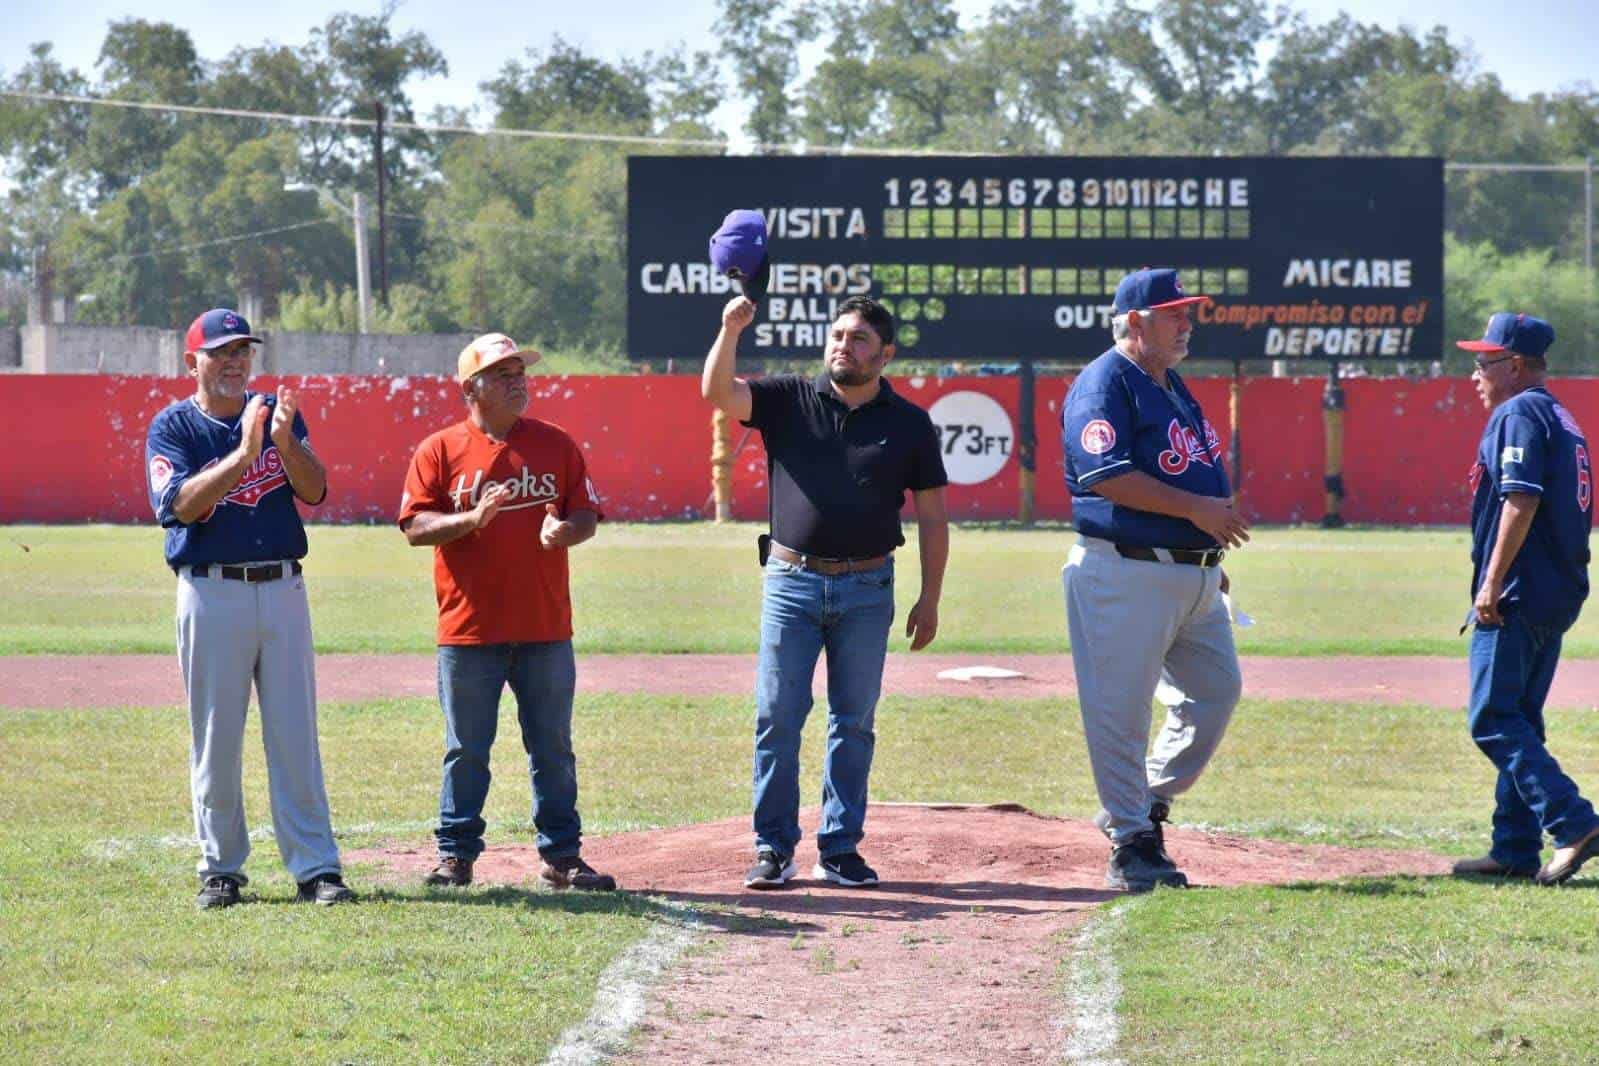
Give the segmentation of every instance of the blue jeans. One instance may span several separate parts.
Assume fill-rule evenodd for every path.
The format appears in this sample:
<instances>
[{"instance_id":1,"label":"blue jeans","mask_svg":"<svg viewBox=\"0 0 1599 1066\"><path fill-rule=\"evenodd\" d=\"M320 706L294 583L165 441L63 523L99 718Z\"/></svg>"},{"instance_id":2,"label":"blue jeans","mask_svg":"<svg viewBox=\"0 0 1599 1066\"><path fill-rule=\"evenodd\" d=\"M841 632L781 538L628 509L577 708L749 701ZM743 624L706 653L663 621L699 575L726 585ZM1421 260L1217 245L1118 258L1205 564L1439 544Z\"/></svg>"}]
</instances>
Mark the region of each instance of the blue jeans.
<instances>
[{"instance_id":1,"label":"blue jeans","mask_svg":"<svg viewBox=\"0 0 1599 1066\"><path fill-rule=\"evenodd\" d=\"M1500 627L1476 627L1470 647L1471 694L1468 720L1473 741L1499 770L1490 856L1503 866L1520 869L1538 867L1545 832L1561 847L1581 838L1599 824L1593 808L1546 749L1543 708L1558 662L1563 629L1530 624L1515 613L1508 613Z\"/></svg>"},{"instance_id":2,"label":"blue jeans","mask_svg":"<svg viewBox=\"0 0 1599 1066\"><path fill-rule=\"evenodd\" d=\"M446 728L439 824L436 834L440 854L473 860L482 853L485 823L481 815L490 784L490 751L496 737L500 697L507 683L515 696L523 746L528 753L538 851L549 859L579 854L582 825L576 808L577 792L575 761L571 743L571 724L576 675L572 643L567 641L438 647L438 690Z\"/></svg>"},{"instance_id":3,"label":"blue jeans","mask_svg":"<svg viewBox=\"0 0 1599 1066\"><path fill-rule=\"evenodd\" d=\"M894 609L893 562L871 571L826 576L772 559L766 563L756 686L757 709L753 780L755 845L792 857L800 839L799 755L802 730L812 705L812 681L819 653L826 648L829 705L827 750L823 769L822 816L817 846L823 859L855 851L863 835L869 775L875 746L874 719Z\"/></svg>"}]
</instances>

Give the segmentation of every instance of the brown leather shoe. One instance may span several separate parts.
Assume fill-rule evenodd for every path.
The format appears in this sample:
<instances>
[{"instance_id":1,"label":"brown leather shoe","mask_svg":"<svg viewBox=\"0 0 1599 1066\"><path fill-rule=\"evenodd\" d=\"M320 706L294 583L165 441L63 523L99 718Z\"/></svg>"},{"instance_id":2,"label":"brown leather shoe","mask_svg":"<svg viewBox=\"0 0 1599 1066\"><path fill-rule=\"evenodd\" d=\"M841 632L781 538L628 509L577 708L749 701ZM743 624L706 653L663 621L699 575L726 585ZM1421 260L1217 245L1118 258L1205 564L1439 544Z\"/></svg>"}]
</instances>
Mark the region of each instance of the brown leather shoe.
<instances>
[{"instance_id":1,"label":"brown leather shoe","mask_svg":"<svg viewBox=\"0 0 1599 1066\"><path fill-rule=\"evenodd\" d=\"M443 856L436 867L425 877L425 884L432 886L463 887L470 885L473 879L473 860L452 856Z\"/></svg>"},{"instance_id":2,"label":"brown leather shoe","mask_svg":"<svg viewBox=\"0 0 1599 1066\"><path fill-rule=\"evenodd\" d=\"M1529 880L1535 877L1539 870L1533 867L1521 868L1506 867L1489 856L1458 861L1452 866L1452 875L1462 877L1496 877L1508 879L1522 879Z\"/></svg>"},{"instance_id":3,"label":"brown leather shoe","mask_svg":"<svg viewBox=\"0 0 1599 1066\"><path fill-rule=\"evenodd\" d=\"M579 856L573 855L550 859L544 859L539 876L540 881L549 887L556 889L572 888L590 891L614 891L617 887L615 879L609 875L599 873L587 864Z\"/></svg>"},{"instance_id":4,"label":"brown leather shoe","mask_svg":"<svg viewBox=\"0 0 1599 1066\"><path fill-rule=\"evenodd\" d=\"M1587 860L1599 854L1599 826L1584 837L1565 847L1558 848L1550 860L1536 875L1537 884L1555 886L1561 884L1573 877Z\"/></svg>"}]
</instances>

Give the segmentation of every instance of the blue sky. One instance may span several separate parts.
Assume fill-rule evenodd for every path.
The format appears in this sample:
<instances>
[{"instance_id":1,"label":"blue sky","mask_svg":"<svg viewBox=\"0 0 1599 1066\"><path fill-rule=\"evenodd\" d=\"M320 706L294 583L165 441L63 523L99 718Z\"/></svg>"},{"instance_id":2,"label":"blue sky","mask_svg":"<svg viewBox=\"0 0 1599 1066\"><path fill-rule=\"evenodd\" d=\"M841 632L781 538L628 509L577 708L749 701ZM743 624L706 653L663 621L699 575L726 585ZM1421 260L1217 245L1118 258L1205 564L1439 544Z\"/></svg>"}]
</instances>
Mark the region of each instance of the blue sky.
<instances>
[{"instance_id":1,"label":"blue sky","mask_svg":"<svg viewBox=\"0 0 1599 1066\"><path fill-rule=\"evenodd\" d=\"M686 42L693 49L714 46L715 0L611 0L594 4L540 0L405 0L395 17L398 27L424 31L447 56L451 76L415 83L411 92L425 114L434 105L468 106L476 102L476 85L492 76L505 61L547 44L556 34L609 59ZM1505 19L1506 3L1480 0L1293 0L1293 6L1322 22L1342 10L1363 21L1394 27L1404 24L1423 29L1442 23L1457 41L1470 40L1482 62L1516 96L1555 91L1584 80L1599 85L1599 3L1594 0L1526 0L1514 6L1514 22ZM298 45L333 11L377 11L378 4L363 0L329 4L298 0L218 6L208 0L78 0L72 4L21 0L0 0L0 24L7 26L0 43L0 73L9 74L26 62L29 43L48 39L64 63L90 73L108 22L130 16L170 21L188 28L204 58L217 59L237 45L271 40ZM966 21L980 18L990 7L988 0L957 0ZM1098 0L1080 0L1082 9L1095 10Z\"/></svg>"}]
</instances>

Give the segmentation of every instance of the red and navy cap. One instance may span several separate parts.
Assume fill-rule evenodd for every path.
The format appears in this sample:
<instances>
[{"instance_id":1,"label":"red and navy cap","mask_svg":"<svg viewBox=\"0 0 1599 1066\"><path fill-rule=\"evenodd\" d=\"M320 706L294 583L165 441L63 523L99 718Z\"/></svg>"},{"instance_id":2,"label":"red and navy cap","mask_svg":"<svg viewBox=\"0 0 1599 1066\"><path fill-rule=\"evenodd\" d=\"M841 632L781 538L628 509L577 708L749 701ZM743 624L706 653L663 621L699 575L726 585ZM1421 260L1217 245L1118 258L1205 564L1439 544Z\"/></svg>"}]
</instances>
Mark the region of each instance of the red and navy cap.
<instances>
[{"instance_id":1,"label":"red and navy cap","mask_svg":"<svg viewBox=\"0 0 1599 1066\"><path fill-rule=\"evenodd\" d=\"M1202 295L1192 296L1185 293L1179 279L1177 270L1170 268L1140 269L1129 274L1118 284L1113 303L1113 314L1120 315L1133 311L1140 311L1185 305L1209 301L1210 297Z\"/></svg>"},{"instance_id":2,"label":"red and navy cap","mask_svg":"<svg viewBox=\"0 0 1599 1066\"><path fill-rule=\"evenodd\" d=\"M1522 313L1502 312L1491 315L1482 339L1475 341L1457 341L1457 347L1470 351L1485 352L1506 351L1532 358L1542 358L1555 339L1553 327L1542 319Z\"/></svg>"},{"instance_id":3,"label":"red and navy cap","mask_svg":"<svg viewBox=\"0 0 1599 1066\"><path fill-rule=\"evenodd\" d=\"M185 339L185 352L208 351L241 339L257 344L262 343L262 339L252 334L247 320L237 312L227 308L218 308L208 311L195 319L188 328Z\"/></svg>"}]
</instances>

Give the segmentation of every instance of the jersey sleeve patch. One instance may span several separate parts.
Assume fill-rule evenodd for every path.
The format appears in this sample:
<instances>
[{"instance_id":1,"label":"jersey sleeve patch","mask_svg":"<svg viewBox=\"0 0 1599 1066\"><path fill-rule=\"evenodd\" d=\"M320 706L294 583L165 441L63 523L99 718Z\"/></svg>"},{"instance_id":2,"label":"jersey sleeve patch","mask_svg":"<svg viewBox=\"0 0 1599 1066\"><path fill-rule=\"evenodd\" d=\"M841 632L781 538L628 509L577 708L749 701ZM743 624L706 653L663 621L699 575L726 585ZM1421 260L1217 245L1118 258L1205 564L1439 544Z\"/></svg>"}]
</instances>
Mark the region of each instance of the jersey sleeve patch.
<instances>
[{"instance_id":1,"label":"jersey sleeve patch","mask_svg":"<svg viewBox=\"0 0 1599 1066\"><path fill-rule=\"evenodd\" d=\"M1096 456L1105 454L1114 448L1117 438L1115 430L1111 423L1103 419L1094 419L1085 425L1080 435L1080 445L1085 452Z\"/></svg>"},{"instance_id":2,"label":"jersey sleeve patch","mask_svg":"<svg viewBox=\"0 0 1599 1066\"><path fill-rule=\"evenodd\" d=\"M172 462L162 454L154 454L149 461L149 479L152 493L158 496L162 494L171 482L174 475L174 468Z\"/></svg>"}]
</instances>

